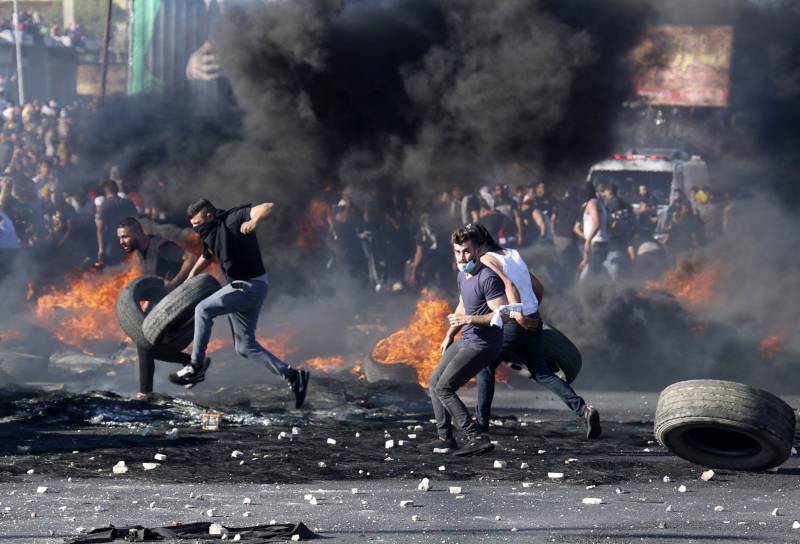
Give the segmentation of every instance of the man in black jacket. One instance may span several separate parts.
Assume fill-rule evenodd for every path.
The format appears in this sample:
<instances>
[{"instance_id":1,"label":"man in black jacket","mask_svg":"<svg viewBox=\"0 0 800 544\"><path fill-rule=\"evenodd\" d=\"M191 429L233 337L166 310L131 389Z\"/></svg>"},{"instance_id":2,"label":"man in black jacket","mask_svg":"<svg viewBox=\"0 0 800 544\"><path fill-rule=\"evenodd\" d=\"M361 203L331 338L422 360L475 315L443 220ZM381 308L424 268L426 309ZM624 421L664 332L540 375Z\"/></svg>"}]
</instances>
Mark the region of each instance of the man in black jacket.
<instances>
[{"instance_id":1,"label":"man in black jacket","mask_svg":"<svg viewBox=\"0 0 800 544\"><path fill-rule=\"evenodd\" d=\"M190 272L189 277L196 275L214 259L218 262L229 283L199 303L195 310L195 328L191 363L169 377L172 382L189 388L204 380L205 373L210 363L206 353L214 318L227 314L234 337L234 346L240 356L257 360L289 382L295 397L295 407L300 408L304 403L310 373L305 370L296 370L260 345L256 339L256 331L259 315L268 291L268 281L255 231L258 224L269 216L273 208L273 203L264 203L254 206L246 205L226 210L218 210L207 199L200 199L189 206L187 212L193 228L200 236L202 243L202 254Z\"/></svg>"}]
</instances>

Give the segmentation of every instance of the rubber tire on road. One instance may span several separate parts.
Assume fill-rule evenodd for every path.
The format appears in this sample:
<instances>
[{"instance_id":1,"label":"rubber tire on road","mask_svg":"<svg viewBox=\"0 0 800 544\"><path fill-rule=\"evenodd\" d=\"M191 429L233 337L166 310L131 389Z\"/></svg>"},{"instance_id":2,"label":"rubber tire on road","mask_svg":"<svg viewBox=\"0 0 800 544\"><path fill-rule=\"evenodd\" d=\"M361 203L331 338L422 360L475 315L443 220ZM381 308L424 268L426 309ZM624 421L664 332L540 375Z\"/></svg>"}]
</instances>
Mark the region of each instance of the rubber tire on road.
<instances>
[{"instance_id":1,"label":"rubber tire on road","mask_svg":"<svg viewBox=\"0 0 800 544\"><path fill-rule=\"evenodd\" d=\"M558 376L567 383L571 383L576 379L582 368L582 357L580 351L570 339L560 331L554 328L547 328L543 330L544 355L545 360Z\"/></svg>"},{"instance_id":2,"label":"rubber tire on road","mask_svg":"<svg viewBox=\"0 0 800 544\"><path fill-rule=\"evenodd\" d=\"M155 304L163 298L167 292L164 288L164 283L161 278L151 275L146 275L135 279L128 283L118 296L116 306L116 316L120 327L137 346L146 349L153 349L153 344L146 339L142 331L143 321L146 315L139 304L143 301L148 301ZM187 326L164 338L157 348L173 351L181 351L191 343L193 335L193 326Z\"/></svg>"},{"instance_id":3,"label":"rubber tire on road","mask_svg":"<svg viewBox=\"0 0 800 544\"><path fill-rule=\"evenodd\" d=\"M189 279L169 293L152 309L144 319L142 325L142 332L145 338L153 345L158 345L164 339L186 327L193 322L195 308L197 304L221 288L219 282L210 275L203 274Z\"/></svg>"},{"instance_id":4,"label":"rubber tire on road","mask_svg":"<svg viewBox=\"0 0 800 544\"><path fill-rule=\"evenodd\" d=\"M780 465L790 457L795 428L795 415L793 409L781 399L765 391L734 382L714 380L690 380L673 384L661 392L655 414L654 431L657 441L679 457L703 466L734 470L761 471Z\"/></svg>"}]
</instances>

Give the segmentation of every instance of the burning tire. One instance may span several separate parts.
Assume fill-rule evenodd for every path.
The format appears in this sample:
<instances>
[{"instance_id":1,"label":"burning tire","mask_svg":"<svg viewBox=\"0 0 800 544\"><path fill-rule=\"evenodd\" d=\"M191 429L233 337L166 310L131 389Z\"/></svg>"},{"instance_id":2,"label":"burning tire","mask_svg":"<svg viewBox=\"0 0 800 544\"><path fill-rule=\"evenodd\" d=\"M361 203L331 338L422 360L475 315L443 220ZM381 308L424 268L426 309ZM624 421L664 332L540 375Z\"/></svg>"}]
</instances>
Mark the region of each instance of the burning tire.
<instances>
[{"instance_id":1,"label":"burning tire","mask_svg":"<svg viewBox=\"0 0 800 544\"><path fill-rule=\"evenodd\" d=\"M737 470L763 470L780 465L790 456L795 427L795 416L792 408L779 398L767 392L734 382L711 380L689 380L670 385L660 395L655 415L654 430L657 441L676 455L697 464L710 467Z\"/></svg>"},{"instance_id":2,"label":"burning tire","mask_svg":"<svg viewBox=\"0 0 800 544\"><path fill-rule=\"evenodd\" d=\"M142 327L146 314L141 307L141 301L147 301L155 304L163 298L166 294L163 280L155 276L142 276L131 281L122 291L118 297L116 307L116 316L120 327L137 346L146 349L151 349L155 346L143 334ZM178 330L176 334L170 335L158 346L171 350L182 350L191 342L193 334L193 328L188 326Z\"/></svg>"},{"instance_id":3,"label":"burning tire","mask_svg":"<svg viewBox=\"0 0 800 544\"><path fill-rule=\"evenodd\" d=\"M153 345L160 344L191 324L194 318L194 310L197 304L221 288L219 282L210 275L204 274L189 279L169 293L145 316L142 325L142 331L144 338Z\"/></svg>"},{"instance_id":4,"label":"burning tire","mask_svg":"<svg viewBox=\"0 0 800 544\"><path fill-rule=\"evenodd\" d=\"M548 328L543 331L544 354L545 359L548 364L560 378L567 383L571 383L576 379L582 368L582 357L580 351L570 339L560 331L554 328Z\"/></svg>"}]
</instances>

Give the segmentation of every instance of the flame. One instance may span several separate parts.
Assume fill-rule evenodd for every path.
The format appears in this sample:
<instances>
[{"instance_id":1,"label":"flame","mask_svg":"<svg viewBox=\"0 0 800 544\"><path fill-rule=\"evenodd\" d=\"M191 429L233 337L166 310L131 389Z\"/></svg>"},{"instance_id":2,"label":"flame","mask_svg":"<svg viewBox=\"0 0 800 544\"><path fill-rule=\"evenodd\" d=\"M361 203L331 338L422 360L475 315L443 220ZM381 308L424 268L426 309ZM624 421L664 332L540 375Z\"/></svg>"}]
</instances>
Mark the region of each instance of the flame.
<instances>
[{"instance_id":1,"label":"flame","mask_svg":"<svg viewBox=\"0 0 800 544\"><path fill-rule=\"evenodd\" d=\"M123 341L127 338L118 325L115 315L115 307L117 296L127 283L142 274L136 262L112 273L89 270L76 278L67 281L67 285L62 289L55 290L38 298L34 307L32 317L33 322L51 331L54 337L65 344L86 350L83 344L86 340L110 339Z\"/></svg>"},{"instance_id":2,"label":"flame","mask_svg":"<svg viewBox=\"0 0 800 544\"><path fill-rule=\"evenodd\" d=\"M317 357L308 359L300 365L304 367L328 372L332 370L340 370L345 366L346 362L344 357L337 355L336 356L326 357Z\"/></svg>"},{"instance_id":3,"label":"flame","mask_svg":"<svg viewBox=\"0 0 800 544\"><path fill-rule=\"evenodd\" d=\"M7 330L3 331L0 331L0 342L5 341L18 339L22 336L20 332L16 330Z\"/></svg>"},{"instance_id":4,"label":"flame","mask_svg":"<svg viewBox=\"0 0 800 544\"><path fill-rule=\"evenodd\" d=\"M415 313L407 326L395 332L388 337L379 341L372 352L372 358L378 362L387 364L398 363L405 363L416 369L419 383L422 387L427 387L429 377L439 362L440 356L440 345L449 327L446 317L451 311L450 304L444 299L436 296L430 291L424 288L421 299L417 302Z\"/></svg>"},{"instance_id":5,"label":"flame","mask_svg":"<svg viewBox=\"0 0 800 544\"><path fill-rule=\"evenodd\" d=\"M786 337L782 335L773 335L765 338L759 343L758 348L759 353L763 359L770 360L774 359L783 352Z\"/></svg>"},{"instance_id":6,"label":"flame","mask_svg":"<svg viewBox=\"0 0 800 544\"><path fill-rule=\"evenodd\" d=\"M257 333L257 341L266 349L278 357L282 359L296 353L299 349L292 345L294 335L286 329L273 336L267 337ZM232 340L215 338L209 341L207 352L211 353L232 345Z\"/></svg>"},{"instance_id":7,"label":"flame","mask_svg":"<svg viewBox=\"0 0 800 544\"><path fill-rule=\"evenodd\" d=\"M674 268L666 272L661 279L646 281L644 288L644 292L665 291L673 295L678 301L687 306L696 308L716 302L720 294L718 288L720 282L724 275L725 269L722 263L718 261L705 261L691 257L687 257L680 260Z\"/></svg>"}]
</instances>

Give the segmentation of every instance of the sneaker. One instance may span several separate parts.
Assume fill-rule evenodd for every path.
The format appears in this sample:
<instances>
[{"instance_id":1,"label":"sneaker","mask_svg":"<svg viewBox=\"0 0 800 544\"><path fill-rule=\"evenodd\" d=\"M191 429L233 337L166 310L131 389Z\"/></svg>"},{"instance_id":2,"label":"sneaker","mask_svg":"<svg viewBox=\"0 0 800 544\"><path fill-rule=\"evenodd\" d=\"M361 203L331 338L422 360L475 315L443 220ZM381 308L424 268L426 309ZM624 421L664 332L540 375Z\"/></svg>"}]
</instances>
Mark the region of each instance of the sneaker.
<instances>
[{"instance_id":1,"label":"sneaker","mask_svg":"<svg viewBox=\"0 0 800 544\"><path fill-rule=\"evenodd\" d=\"M201 361L196 361L192 360L190 364L186 365L176 372L169 375L169 380L173 383L184 387L190 389L205 380L205 373L210 364L210 359L206 357Z\"/></svg>"},{"instance_id":2,"label":"sneaker","mask_svg":"<svg viewBox=\"0 0 800 544\"><path fill-rule=\"evenodd\" d=\"M306 370L296 370L292 380L290 386L295 397L295 408L298 409L302 407L306 397L309 379L310 379L310 372Z\"/></svg>"},{"instance_id":3,"label":"sneaker","mask_svg":"<svg viewBox=\"0 0 800 544\"><path fill-rule=\"evenodd\" d=\"M586 435L587 439L595 439L601 436L602 432L602 428L601 428L599 412L590 405L587 405L584 412L584 420L586 427Z\"/></svg>"},{"instance_id":4,"label":"sneaker","mask_svg":"<svg viewBox=\"0 0 800 544\"><path fill-rule=\"evenodd\" d=\"M456 440L451 436L444 438L437 437L424 444L423 449L436 453L450 453L458 448Z\"/></svg>"},{"instance_id":5,"label":"sneaker","mask_svg":"<svg viewBox=\"0 0 800 544\"><path fill-rule=\"evenodd\" d=\"M452 454L456 456L471 456L486 453L494 449L494 445L487 436L479 434L469 439L469 441L461 448Z\"/></svg>"}]
</instances>

